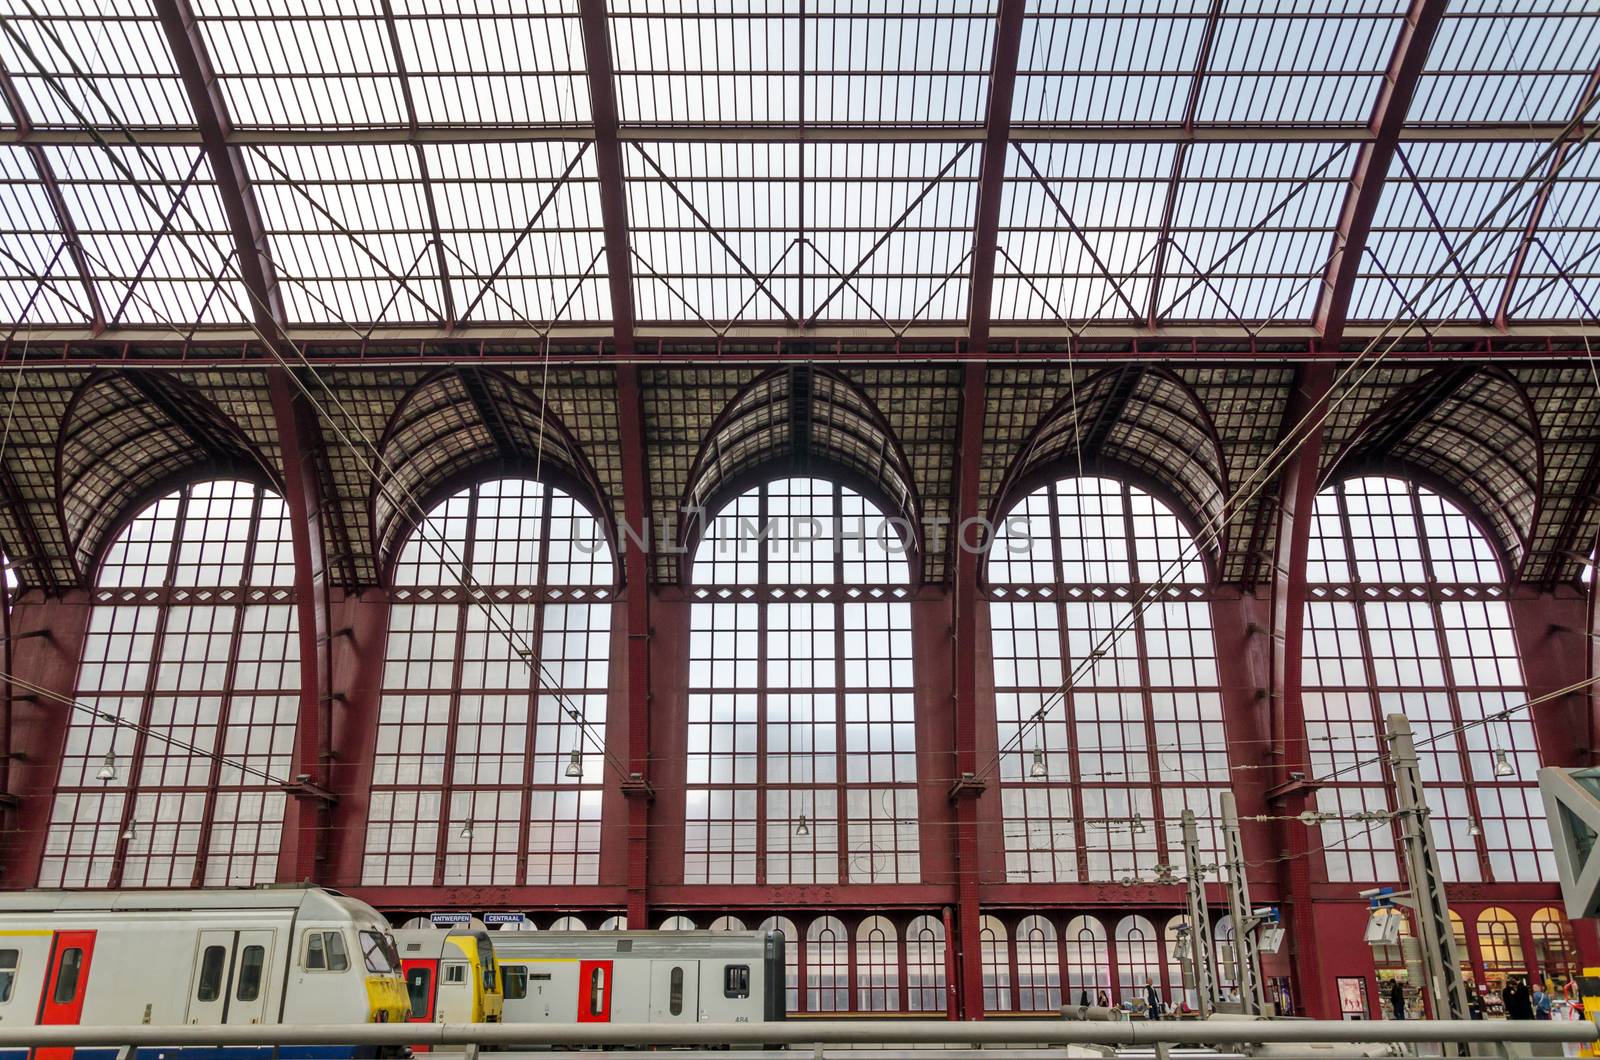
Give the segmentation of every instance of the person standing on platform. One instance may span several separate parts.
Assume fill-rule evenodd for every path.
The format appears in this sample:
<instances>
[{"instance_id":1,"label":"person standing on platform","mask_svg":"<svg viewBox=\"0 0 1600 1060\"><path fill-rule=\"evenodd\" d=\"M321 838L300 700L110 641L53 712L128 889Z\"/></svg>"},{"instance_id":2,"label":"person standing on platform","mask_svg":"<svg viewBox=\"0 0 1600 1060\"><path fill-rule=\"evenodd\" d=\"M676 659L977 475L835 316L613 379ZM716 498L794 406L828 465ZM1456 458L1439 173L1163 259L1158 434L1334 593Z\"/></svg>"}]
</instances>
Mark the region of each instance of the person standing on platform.
<instances>
[{"instance_id":1,"label":"person standing on platform","mask_svg":"<svg viewBox=\"0 0 1600 1060\"><path fill-rule=\"evenodd\" d=\"M1513 1020L1534 1020L1532 997L1525 983L1517 978L1510 978L1501 992L1506 1018Z\"/></svg>"},{"instance_id":2,"label":"person standing on platform","mask_svg":"<svg viewBox=\"0 0 1600 1060\"><path fill-rule=\"evenodd\" d=\"M1552 1001L1542 982L1533 990L1532 999L1534 1015L1537 1020L1550 1020L1552 1016Z\"/></svg>"},{"instance_id":3,"label":"person standing on platform","mask_svg":"<svg viewBox=\"0 0 1600 1060\"><path fill-rule=\"evenodd\" d=\"M1391 981L1389 996L1393 1020L1404 1021L1406 1017L1406 1000L1403 986L1400 979L1396 978Z\"/></svg>"},{"instance_id":4,"label":"person standing on platform","mask_svg":"<svg viewBox=\"0 0 1600 1060\"><path fill-rule=\"evenodd\" d=\"M1145 988L1145 997L1149 1019L1162 1019L1163 1009L1160 995L1151 977L1147 977Z\"/></svg>"}]
</instances>

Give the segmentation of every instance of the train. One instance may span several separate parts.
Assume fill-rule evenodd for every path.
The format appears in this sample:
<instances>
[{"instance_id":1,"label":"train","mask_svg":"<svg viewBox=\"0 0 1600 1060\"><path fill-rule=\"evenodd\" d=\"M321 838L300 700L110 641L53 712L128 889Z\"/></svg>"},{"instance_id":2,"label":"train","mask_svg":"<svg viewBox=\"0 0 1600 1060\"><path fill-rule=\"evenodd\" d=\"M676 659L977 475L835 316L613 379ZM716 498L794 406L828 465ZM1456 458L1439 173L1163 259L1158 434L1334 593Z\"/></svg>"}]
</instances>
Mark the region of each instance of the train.
<instances>
[{"instance_id":1,"label":"train","mask_svg":"<svg viewBox=\"0 0 1600 1060\"><path fill-rule=\"evenodd\" d=\"M503 992L503 1021L508 1024L619 1023L754 1023L785 1019L785 940L781 932L645 931L495 931L494 948Z\"/></svg>"},{"instance_id":2,"label":"train","mask_svg":"<svg viewBox=\"0 0 1600 1060\"><path fill-rule=\"evenodd\" d=\"M0 894L0 1017L7 1027L46 1025L125 1026L134 1025L339 1024L405 1021L409 1001L393 934L385 917L361 901L314 886L294 885L246 889L29 891ZM275 1054L285 1060L333 1060L384 1056L384 1051L367 1047L283 1047ZM34 1049L34 1060L71 1060L71 1048ZM25 1059L27 1050L0 1050L0 1060ZM181 1057L188 1049L162 1049L165 1060ZM192 1052L215 1058L219 1050L209 1047ZM259 1047L237 1049L240 1054L261 1054ZM82 1057L116 1050L79 1050Z\"/></svg>"},{"instance_id":3,"label":"train","mask_svg":"<svg viewBox=\"0 0 1600 1060\"><path fill-rule=\"evenodd\" d=\"M503 1002L494 945L488 931L468 928L449 931L424 928L396 930L394 934L408 996L411 1022L494 1023L502 1020Z\"/></svg>"}]
</instances>

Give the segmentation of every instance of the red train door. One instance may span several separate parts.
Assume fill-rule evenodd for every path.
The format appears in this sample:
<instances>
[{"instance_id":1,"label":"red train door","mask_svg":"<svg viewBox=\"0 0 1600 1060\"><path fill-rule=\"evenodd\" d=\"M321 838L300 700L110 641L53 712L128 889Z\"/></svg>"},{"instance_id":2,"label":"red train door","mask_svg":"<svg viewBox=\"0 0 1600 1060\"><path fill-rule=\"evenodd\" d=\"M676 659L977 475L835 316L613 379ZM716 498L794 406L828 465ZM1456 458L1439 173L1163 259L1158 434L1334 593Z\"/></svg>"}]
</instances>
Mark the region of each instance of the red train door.
<instances>
[{"instance_id":1,"label":"red train door","mask_svg":"<svg viewBox=\"0 0 1600 1060\"><path fill-rule=\"evenodd\" d=\"M95 937L95 931L65 931L56 934L52 951L50 970L45 982L40 1004L38 1025L79 1025L81 1018ZM35 1060L70 1060L74 1050L69 1047L37 1048L34 1052Z\"/></svg>"},{"instance_id":2,"label":"red train door","mask_svg":"<svg viewBox=\"0 0 1600 1060\"><path fill-rule=\"evenodd\" d=\"M609 960L586 961L579 961L579 999L577 1021L581 1023L586 1022L609 1023L611 1010L613 962Z\"/></svg>"},{"instance_id":3,"label":"red train door","mask_svg":"<svg viewBox=\"0 0 1600 1060\"><path fill-rule=\"evenodd\" d=\"M403 959L401 963L408 996L409 1011L407 1022L429 1022L434 1019L439 961L426 959ZM430 1047L418 1044L411 1047L414 1052L426 1052Z\"/></svg>"}]
</instances>

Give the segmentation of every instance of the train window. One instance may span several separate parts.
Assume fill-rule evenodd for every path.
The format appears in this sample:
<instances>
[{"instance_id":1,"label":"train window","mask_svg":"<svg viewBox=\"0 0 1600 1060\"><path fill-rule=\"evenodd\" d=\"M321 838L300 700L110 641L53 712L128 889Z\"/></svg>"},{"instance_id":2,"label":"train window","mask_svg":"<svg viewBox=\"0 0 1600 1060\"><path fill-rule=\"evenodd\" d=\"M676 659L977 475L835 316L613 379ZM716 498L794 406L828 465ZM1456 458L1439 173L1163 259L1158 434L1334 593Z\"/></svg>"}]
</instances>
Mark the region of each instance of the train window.
<instances>
[{"instance_id":1,"label":"train window","mask_svg":"<svg viewBox=\"0 0 1600 1060\"><path fill-rule=\"evenodd\" d=\"M605 1011L605 969L601 966L596 966L591 971L591 977L589 993L590 1015L599 1016Z\"/></svg>"},{"instance_id":2,"label":"train window","mask_svg":"<svg viewBox=\"0 0 1600 1060\"><path fill-rule=\"evenodd\" d=\"M0 1003L8 1002L12 996L19 954L18 949L0 949Z\"/></svg>"},{"instance_id":3,"label":"train window","mask_svg":"<svg viewBox=\"0 0 1600 1060\"><path fill-rule=\"evenodd\" d=\"M264 968L265 948L259 945L248 945L242 950L236 996L240 1002L249 1002L259 999Z\"/></svg>"},{"instance_id":4,"label":"train window","mask_svg":"<svg viewBox=\"0 0 1600 1060\"><path fill-rule=\"evenodd\" d=\"M457 963L444 965L444 982L449 983L461 984L467 981L466 968L465 964Z\"/></svg>"},{"instance_id":5,"label":"train window","mask_svg":"<svg viewBox=\"0 0 1600 1060\"><path fill-rule=\"evenodd\" d=\"M202 956L196 994L197 1000L204 1002L215 1002L221 995L223 977L227 955L226 949L219 944L205 947Z\"/></svg>"},{"instance_id":6,"label":"train window","mask_svg":"<svg viewBox=\"0 0 1600 1060\"><path fill-rule=\"evenodd\" d=\"M68 1004L75 1000L81 968L83 953L82 949L74 947L63 951L58 967L56 983L53 994L53 1002L59 1004Z\"/></svg>"},{"instance_id":7,"label":"train window","mask_svg":"<svg viewBox=\"0 0 1600 1060\"><path fill-rule=\"evenodd\" d=\"M670 974L669 1014L673 1016L681 1016L683 1009L683 989L684 973L682 967L673 967Z\"/></svg>"},{"instance_id":8,"label":"train window","mask_svg":"<svg viewBox=\"0 0 1600 1060\"><path fill-rule=\"evenodd\" d=\"M432 981L431 971L423 967L414 967L407 973L406 980L410 1011L413 1018L426 1019L431 1015Z\"/></svg>"},{"instance_id":9,"label":"train window","mask_svg":"<svg viewBox=\"0 0 1600 1060\"><path fill-rule=\"evenodd\" d=\"M750 994L750 969L748 965L726 965L725 969L724 998L748 998Z\"/></svg>"},{"instance_id":10,"label":"train window","mask_svg":"<svg viewBox=\"0 0 1600 1060\"><path fill-rule=\"evenodd\" d=\"M348 953L342 934L336 931L308 931L304 967L309 970L345 971L349 966Z\"/></svg>"},{"instance_id":11,"label":"train window","mask_svg":"<svg viewBox=\"0 0 1600 1060\"><path fill-rule=\"evenodd\" d=\"M396 970L398 963L392 950L392 946L383 934L373 931L361 931L358 935L367 971L376 974L387 974Z\"/></svg>"},{"instance_id":12,"label":"train window","mask_svg":"<svg viewBox=\"0 0 1600 1060\"><path fill-rule=\"evenodd\" d=\"M519 1000L527 997L528 970L526 966L520 965L507 965L502 967L501 971L503 990L503 995L506 1000Z\"/></svg>"}]
</instances>

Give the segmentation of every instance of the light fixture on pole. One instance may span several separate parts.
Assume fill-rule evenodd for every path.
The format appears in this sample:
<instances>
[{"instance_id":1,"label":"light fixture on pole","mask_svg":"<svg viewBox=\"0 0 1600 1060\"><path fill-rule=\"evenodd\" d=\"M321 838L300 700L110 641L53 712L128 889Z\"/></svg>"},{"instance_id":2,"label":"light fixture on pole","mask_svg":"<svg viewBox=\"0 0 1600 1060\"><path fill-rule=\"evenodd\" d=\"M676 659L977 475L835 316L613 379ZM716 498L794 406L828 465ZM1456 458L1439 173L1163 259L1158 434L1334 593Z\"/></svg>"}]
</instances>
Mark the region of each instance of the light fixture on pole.
<instances>
[{"instance_id":1,"label":"light fixture on pole","mask_svg":"<svg viewBox=\"0 0 1600 1060\"><path fill-rule=\"evenodd\" d=\"M810 829L806 813L801 813L798 818L794 832L798 836L806 836L810 834Z\"/></svg>"},{"instance_id":2,"label":"light fixture on pole","mask_svg":"<svg viewBox=\"0 0 1600 1060\"><path fill-rule=\"evenodd\" d=\"M575 747L570 752L568 762L565 768L565 776L569 778L581 778L583 774L582 753L579 748Z\"/></svg>"},{"instance_id":3,"label":"light fixture on pole","mask_svg":"<svg viewBox=\"0 0 1600 1060\"><path fill-rule=\"evenodd\" d=\"M117 780L118 776L115 752L108 752L104 757L103 764L96 775L98 780L108 783Z\"/></svg>"},{"instance_id":4,"label":"light fixture on pole","mask_svg":"<svg viewBox=\"0 0 1600 1060\"><path fill-rule=\"evenodd\" d=\"M1043 779L1047 777L1048 773L1045 756L1042 748L1036 748L1033 752L1029 775L1031 779Z\"/></svg>"}]
</instances>

